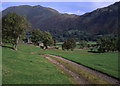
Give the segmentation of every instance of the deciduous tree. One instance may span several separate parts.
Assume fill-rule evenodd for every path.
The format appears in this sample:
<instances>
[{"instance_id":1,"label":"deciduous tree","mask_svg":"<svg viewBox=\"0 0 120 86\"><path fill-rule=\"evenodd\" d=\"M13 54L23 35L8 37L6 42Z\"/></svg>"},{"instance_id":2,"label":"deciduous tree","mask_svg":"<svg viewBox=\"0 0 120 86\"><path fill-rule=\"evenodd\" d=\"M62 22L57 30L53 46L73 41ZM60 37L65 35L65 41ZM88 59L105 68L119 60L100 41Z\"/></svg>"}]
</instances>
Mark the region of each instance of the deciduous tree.
<instances>
[{"instance_id":1,"label":"deciduous tree","mask_svg":"<svg viewBox=\"0 0 120 86\"><path fill-rule=\"evenodd\" d=\"M45 31L40 31L40 29L34 29L30 32L31 34L31 40L35 45L40 41L44 44L44 48L45 46L47 50L48 46L50 46L54 44L54 41L51 34L49 32Z\"/></svg>"},{"instance_id":2,"label":"deciduous tree","mask_svg":"<svg viewBox=\"0 0 120 86\"><path fill-rule=\"evenodd\" d=\"M67 50L71 49L73 52L73 50L76 46L76 41L72 38L67 39L63 44L62 47L63 50L67 49Z\"/></svg>"},{"instance_id":3,"label":"deciduous tree","mask_svg":"<svg viewBox=\"0 0 120 86\"><path fill-rule=\"evenodd\" d=\"M24 37L26 31L30 26L31 25L27 22L25 17L23 16L21 16L13 12L11 12L7 13L4 17L3 15L2 22L2 32L3 42L7 42L12 43L14 51L15 50L19 49L18 48L18 43L20 39Z\"/></svg>"}]
</instances>

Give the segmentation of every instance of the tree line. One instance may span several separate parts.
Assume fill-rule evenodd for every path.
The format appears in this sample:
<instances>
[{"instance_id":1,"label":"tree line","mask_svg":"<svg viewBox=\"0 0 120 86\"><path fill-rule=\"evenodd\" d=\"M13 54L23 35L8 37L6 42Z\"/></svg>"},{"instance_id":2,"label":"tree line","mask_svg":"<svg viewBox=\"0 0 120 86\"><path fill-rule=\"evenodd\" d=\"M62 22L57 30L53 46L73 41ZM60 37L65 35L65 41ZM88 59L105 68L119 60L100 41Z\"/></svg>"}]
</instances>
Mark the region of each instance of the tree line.
<instances>
[{"instance_id":1,"label":"tree line","mask_svg":"<svg viewBox=\"0 0 120 86\"><path fill-rule=\"evenodd\" d=\"M120 51L120 46L119 45L120 41L120 37L116 37L114 38L102 38L97 40L97 46L96 46L98 50L98 52L104 52L102 53L107 52L111 52L109 51L113 52L116 51Z\"/></svg>"},{"instance_id":2,"label":"tree line","mask_svg":"<svg viewBox=\"0 0 120 86\"><path fill-rule=\"evenodd\" d=\"M96 40L95 42L97 43L93 44L89 44L85 41L81 41L79 42L80 48L89 48L90 50L90 52L95 52L100 53L111 52L120 51L120 45L119 47L120 41L120 37L115 37L111 38L105 37L101 37L101 38Z\"/></svg>"}]
</instances>

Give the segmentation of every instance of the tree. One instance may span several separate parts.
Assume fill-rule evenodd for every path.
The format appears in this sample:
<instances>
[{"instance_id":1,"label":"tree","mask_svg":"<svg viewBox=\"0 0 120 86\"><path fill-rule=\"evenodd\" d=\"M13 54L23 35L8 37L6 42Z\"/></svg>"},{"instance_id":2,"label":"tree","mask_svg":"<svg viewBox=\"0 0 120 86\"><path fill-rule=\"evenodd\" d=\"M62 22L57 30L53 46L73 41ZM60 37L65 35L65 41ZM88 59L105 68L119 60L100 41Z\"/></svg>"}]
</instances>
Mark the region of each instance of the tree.
<instances>
[{"instance_id":1,"label":"tree","mask_svg":"<svg viewBox=\"0 0 120 86\"><path fill-rule=\"evenodd\" d=\"M80 48L83 48L88 47L87 41L81 41L79 42Z\"/></svg>"},{"instance_id":2,"label":"tree","mask_svg":"<svg viewBox=\"0 0 120 86\"><path fill-rule=\"evenodd\" d=\"M54 39L54 46L56 46L57 40Z\"/></svg>"},{"instance_id":3,"label":"tree","mask_svg":"<svg viewBox=\"0 0 120 86\"><path fill-rule=\"evenodd\" d=\"M73 52L73 50L76 46L76 41L72 38L70 38L64 42L62 46L63 51L64 50L67 49L67 50L71 49Z\"/></svg>"},{"instance_id":4,"label":"tree","mask_svg":"<svg viewBox=\"0 0 120 86\"><path fill-rule=\"evenodd\" d=\"M31 41L35 44L33 45L37 45L38 42L43 40L43 35L42 31L41 31L38 29L32 29L34 30L30 31L31 37Z\"/></svg>"},{"instance_id":5,"label":"tree","mask_svg":"<svg viewBox=\"0 0 120 86\"><path fill-rule=\"evenodd\" d=\"M50 33L46 31L40 31L40 29L34 29L30 32L31 36L31 41L36 45L37 45L39 41L43 42L45 48L46 47L47 50L48 46L50 46L54 44L54 41Z\"/></svg>"},{"instance_id":6,"label":"tree","mask_svg":"<svg viewBox=\"0 0 120 86\"><path fill-rule=\"evenodd\" d=\"M65 42L62 44L62 50L63 50L67 49L68 51L68 49L67 46L68 48L67 41L63 41Z\"/></svg>"},{"instance_id":7,"label":"tree","mask_svg":"<svg viewBox=\"0 0 120 86\"><path fill-rule=\"evenodd\" d=\"M51 34L49 32L45 31L43 31L43 43L47 50L48 46L54 45L54 41Z\"/></svg>"},{"instance_id":8,"label":"tree","mask_svg":"<svg viewBox=\"0 0 120 86\"><path fill-rule=\"evenodd\" d=\"M100 38L102 39L98 39L97 42L98 48L98 52L106 52L113 51L111 52L119 50L117 47L118 47L118 40L120 39L116 38Z\"/></svg>"},{"instance_id":9,"label":"tree","mask_svg":"<svg viewBox=\"0 0 120 86\"><path fill-rule=\"evenodd\" d=\"M3 42L12 43L13 46L12 46L14 50L17 50L18 46L18 43L20 39L24 37L25 33L25 32L30 26L31 25L27 22L25 17L23 16L17 15L17 14L13 12L11 12L7 13L4 17L3 15L2 22L2 32Z\"/></svg>"}]
</instances>

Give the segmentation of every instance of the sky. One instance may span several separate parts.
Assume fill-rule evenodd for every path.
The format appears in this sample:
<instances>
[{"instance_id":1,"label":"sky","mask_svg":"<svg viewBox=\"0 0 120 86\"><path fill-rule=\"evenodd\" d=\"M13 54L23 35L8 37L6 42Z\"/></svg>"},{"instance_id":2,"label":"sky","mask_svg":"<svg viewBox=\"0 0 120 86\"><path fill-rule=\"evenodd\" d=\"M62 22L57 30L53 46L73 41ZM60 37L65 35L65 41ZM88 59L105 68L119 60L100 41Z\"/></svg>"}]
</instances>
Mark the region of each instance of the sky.
<instances>
[{"instance_id":1,"label":"sky","mask_svg":"<svg viewBox=\"0 0 120 86\"><path fill-rule=\"evenodd\" d=\"M3 10L11 6L27 5L35 6L36 5L40 5L44 7L49 7L54 9L60 12L60 13L64 13L73 14L81 15L87 12L90 12L99 8L105 7L112 4L116 2L115 0L111 2L89 2L91 1L87 2L2 2L2 7L1 5L2 8L1 9Z\"/></svg>"}]
</instances>

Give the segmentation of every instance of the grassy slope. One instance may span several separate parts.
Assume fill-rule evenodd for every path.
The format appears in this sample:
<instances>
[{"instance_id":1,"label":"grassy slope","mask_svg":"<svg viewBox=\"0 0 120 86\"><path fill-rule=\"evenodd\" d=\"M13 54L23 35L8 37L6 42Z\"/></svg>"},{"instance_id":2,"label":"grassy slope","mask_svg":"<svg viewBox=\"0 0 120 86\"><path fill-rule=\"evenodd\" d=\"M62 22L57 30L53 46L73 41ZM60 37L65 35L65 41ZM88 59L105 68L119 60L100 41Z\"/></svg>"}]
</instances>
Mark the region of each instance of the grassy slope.
<instances>
[{"instance_id":1,"label":"grassy slope","mask_svg":"<svg viewBox=\"0 0 120 86\"><path fill-rule=\"evenodd\" d=\"M44 52L39 52L42 54L46 53L46 54L50 53L48 54L52 54L60 56L68 59L79 63L87 66L98 70L113 76L119 78L118 75L118 54L117 52L113 53L105 53L101 54L97 53L90 53L84 52L87 50L82 51L84 50L76 50L72 52L68 51L70 52L59 51L61 50L55 50L49 49Z\"/></svg>"},{"instance_id":2,"label":"grassy slope","mask_svg":"<svg viewBox=\"0 0 120 86\"><path fill-rule=\"evenodd\" d=\"M38 56L38 52L40 54L52 54L64 57L65 58L72 60L85 65L91 67L109 74L113 76L118 77L118 53L106 53L102 54L90 53L86 53L86 52L82 50L76 50L72 52L68 52L59 50L55 50L49 49L44 51L39 48L33 46L25 45L19 45L19 50L17 51L15 51L11 49L7 48L3 48L3 53L2 51L3 57L3 84L7 84L14 83L19 84L23 83L36 84L42 83L40 84L50 83L48 84L68 83L68 84L71 83L68 79L68 76L62 73L61 72L57 67L47 60L45 58ZM33 54L31 54L31 52L36 52ZM70 80L70 77L69 78Z\"/></svg>"},{"instance_id":3,"label":"grassy slope","mask_svg":"<svg viewBox=\"0 0 120 86\"><path fill-rule=\"evenodd\" d=\"M37 55L37 53L31 54L31 52L39 52L41 51L40 48L34 47L35 46L23 45L19 45L19 50L17 51L15 51L9 48L2 48L3 60L3 84L48 84L46 83L51 84L72 84L70 83L72 82L67 79L71 77L70 76L63 74L61 70L59 69L53 64L46 59Z\"/></svg>"}]
</instances>

